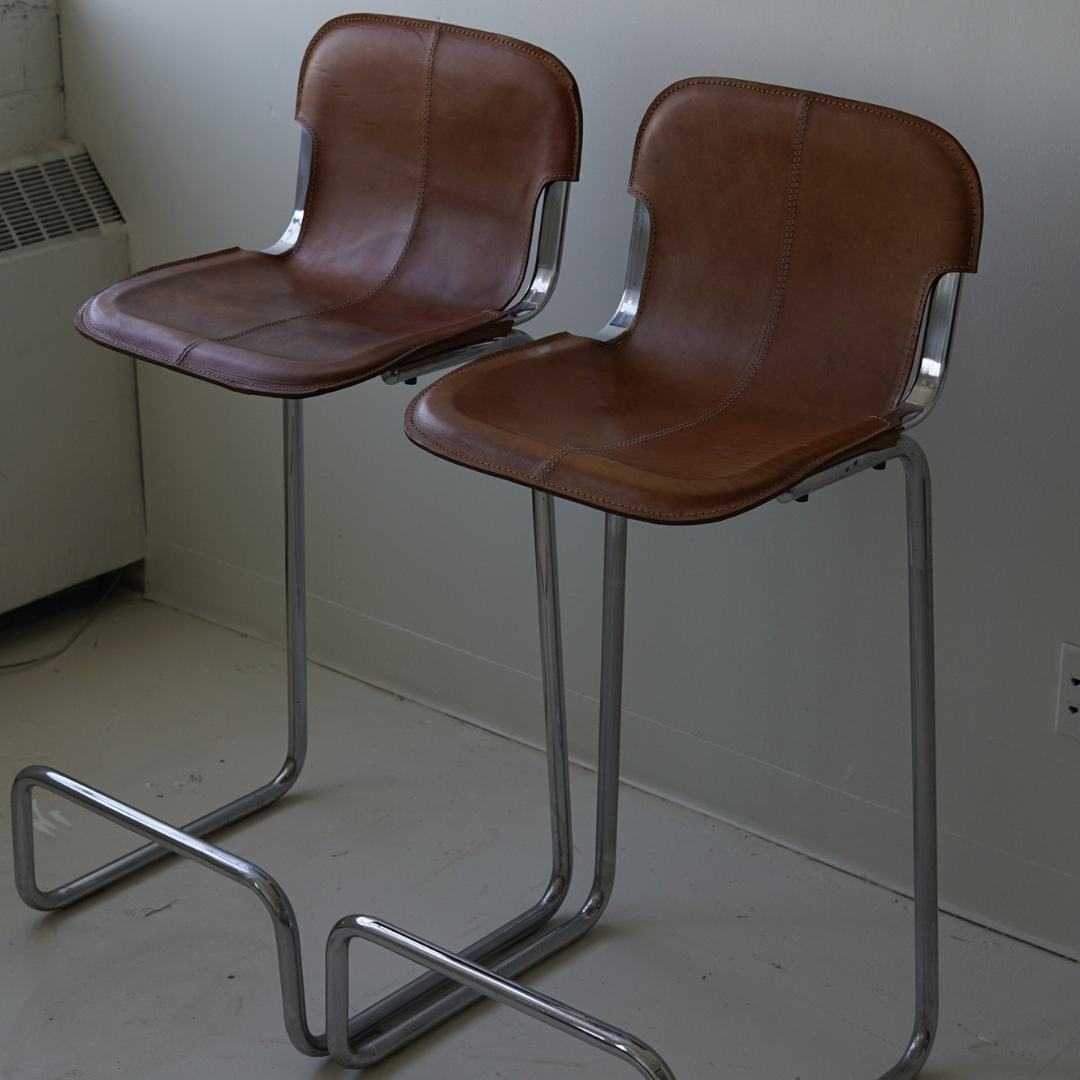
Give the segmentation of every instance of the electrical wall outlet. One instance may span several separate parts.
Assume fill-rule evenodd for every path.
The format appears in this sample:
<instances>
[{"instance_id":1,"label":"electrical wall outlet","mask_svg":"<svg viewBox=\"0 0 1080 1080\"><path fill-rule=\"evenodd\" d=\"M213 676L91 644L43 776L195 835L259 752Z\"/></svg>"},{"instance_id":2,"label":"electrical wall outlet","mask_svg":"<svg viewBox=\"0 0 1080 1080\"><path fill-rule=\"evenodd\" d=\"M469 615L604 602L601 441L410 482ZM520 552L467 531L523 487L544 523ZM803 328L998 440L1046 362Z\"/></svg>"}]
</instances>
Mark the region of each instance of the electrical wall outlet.
<instances>
[{"instance_id":1,"label":"electrical wall outlet","mask_svg":"<svg viewBox=\"0 0 1080 1080\"><path fill-rule=\"evenodd\" d=\"M1057 714L1055 728L1057 732L1080 739L1080 647L1065 643L1061 647L1061 654Z\"/></svg>"}]
</instances>

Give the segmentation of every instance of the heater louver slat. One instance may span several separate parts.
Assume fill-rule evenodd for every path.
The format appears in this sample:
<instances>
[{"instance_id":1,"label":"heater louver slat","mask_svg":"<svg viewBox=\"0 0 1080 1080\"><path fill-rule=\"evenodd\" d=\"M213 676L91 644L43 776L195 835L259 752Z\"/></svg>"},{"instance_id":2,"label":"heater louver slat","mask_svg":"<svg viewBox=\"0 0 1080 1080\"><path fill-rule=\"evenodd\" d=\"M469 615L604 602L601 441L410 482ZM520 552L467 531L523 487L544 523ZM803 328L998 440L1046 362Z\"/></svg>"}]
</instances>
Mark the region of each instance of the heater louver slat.
<instances>
[{"instance_id":1,"label":"heater louver slat","mask_svg":"<svg viewBox=\"0 0 1080 1080\"><path fill-rule=\"evenodd\" d=\"M70 156L57 156L49 160L0 171L0 254L13 250L95 229L104 224L123 221L120 211L88 154L84 151Z\"/></svg>"}]
</instances>

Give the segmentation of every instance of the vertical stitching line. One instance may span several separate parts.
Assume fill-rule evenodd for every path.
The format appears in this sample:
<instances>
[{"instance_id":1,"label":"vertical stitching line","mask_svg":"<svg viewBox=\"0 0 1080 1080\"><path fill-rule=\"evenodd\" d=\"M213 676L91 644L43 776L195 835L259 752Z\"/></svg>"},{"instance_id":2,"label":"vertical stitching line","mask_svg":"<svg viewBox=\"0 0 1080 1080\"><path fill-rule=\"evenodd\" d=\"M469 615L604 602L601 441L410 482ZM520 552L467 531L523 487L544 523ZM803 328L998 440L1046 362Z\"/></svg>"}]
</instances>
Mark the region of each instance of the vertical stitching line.
<instances>
[{"instance_id":1,"label":"vertical stitching line","mask_svg":"<svg viewBox=\"0 0 1080 1080\"><path fill-rule=\"evenodd\" d=\"M541 468L544 476L564 454L569 451L598 452L628 447L686 429L713 417L731 405L744 391L762 367L772 343L786 289L786 279L790 263L800 179L803 140L810 102L810 97L803 95L796 132L789 197L789 210L785 233L783 254L772 307L765 334L756 356L736 386L719 404L695 418L646 435L601 446L565 448Z\"/></svg>"},{"instance_id":2,"label":"vertical stitching line","mask_svg":"<svg viewBox=\"0 0 1080 1080\"><path fill-rule=\"evenodd\" d=\"M259 330L322 314L338 311L365 301L385 286L397 273L404 261L418 228L426 193L433 73L436 48L441 35L441 29L435 29L426 64L420 174L415 207L410 230L395 265L381 281L366 293L352 300L269 322L226 336L210 339L219 342L227 342Z\"/></svg>"},{"instance_id":3,"label":"vertical stitching line","mask_svg":"<svg viewBox=\"0 0 1080 1080\"><path fill-rule=\"evenodd\" d=\"M202 339L197 338L187 344L176 358L175 363L178 367L183 364L192 350L197 346L202 343Z\"/></svg>"}]
</instances>

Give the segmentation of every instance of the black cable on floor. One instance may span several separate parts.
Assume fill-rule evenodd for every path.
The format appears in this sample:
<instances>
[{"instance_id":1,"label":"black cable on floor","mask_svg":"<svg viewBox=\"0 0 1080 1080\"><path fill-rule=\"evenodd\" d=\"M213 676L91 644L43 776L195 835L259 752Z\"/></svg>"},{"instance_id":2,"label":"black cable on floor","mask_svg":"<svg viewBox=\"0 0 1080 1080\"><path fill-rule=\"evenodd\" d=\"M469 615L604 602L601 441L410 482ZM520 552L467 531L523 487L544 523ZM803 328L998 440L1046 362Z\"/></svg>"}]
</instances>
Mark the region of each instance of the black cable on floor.
<instances>
[{"instance_id":1,"label":"black cable on floor","mask_svg":"<svg viewBox=\"0 0 1080 1080\"><path fill-rule=\"evenodd\" d=\"M84 621L65 644L47 654L34 658L10 663L0 664L0 673L11 673L30 669L55 659L72 647L79 638L94 621L100 612L101 608L112 593L119 582L123 573L123 568L114 574L111 581Z\"/></svg>"}]
</instances>

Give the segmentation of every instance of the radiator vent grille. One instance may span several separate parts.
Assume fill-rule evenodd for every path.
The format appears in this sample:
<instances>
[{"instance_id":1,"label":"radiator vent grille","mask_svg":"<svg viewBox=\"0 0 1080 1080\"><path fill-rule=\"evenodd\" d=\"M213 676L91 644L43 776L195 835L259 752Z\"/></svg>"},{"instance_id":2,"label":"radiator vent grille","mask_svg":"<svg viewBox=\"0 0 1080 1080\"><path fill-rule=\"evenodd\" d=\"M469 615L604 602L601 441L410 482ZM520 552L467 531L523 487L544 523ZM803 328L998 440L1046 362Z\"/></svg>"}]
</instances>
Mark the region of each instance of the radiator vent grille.
<instances>
[{"instance_id":1,"label":"radiator vent grille","mask_svg":"<svg viewBox=\"0 0 1080 1080\"><path fill-rule=\"evenodd\" d=\"M48 154L49 160L27 163L24 158L16 167L0 168L0 254L18 249L95 229L104 224L123 221L120 211L87 152L79 148L81 152L69 155Z\"/></svg>"}]
</instances>

